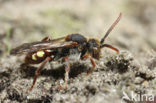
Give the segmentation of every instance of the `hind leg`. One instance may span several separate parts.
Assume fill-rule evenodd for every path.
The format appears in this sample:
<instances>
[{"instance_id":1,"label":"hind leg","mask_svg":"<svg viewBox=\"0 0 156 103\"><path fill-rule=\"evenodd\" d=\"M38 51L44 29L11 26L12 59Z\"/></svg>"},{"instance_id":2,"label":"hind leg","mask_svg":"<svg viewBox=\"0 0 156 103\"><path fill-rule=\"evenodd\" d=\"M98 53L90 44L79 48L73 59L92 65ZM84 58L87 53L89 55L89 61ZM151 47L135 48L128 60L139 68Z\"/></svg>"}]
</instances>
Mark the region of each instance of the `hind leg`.
<instances>
[{"instance_id":1,"label":"hind leg","mask_svg":"<svg viewBox=\"0 0 156 103\"><path fill-rule=\"evenodd\" d=\"M51 57L47 57L36 71L35 74L32 85L30 89L28 89L26 93L30 93L28 92L32 91L33 88L36 82L37 78L40 74L41 70L42 70L47 62L51 60Z\"/></svg>"}]
</instances>

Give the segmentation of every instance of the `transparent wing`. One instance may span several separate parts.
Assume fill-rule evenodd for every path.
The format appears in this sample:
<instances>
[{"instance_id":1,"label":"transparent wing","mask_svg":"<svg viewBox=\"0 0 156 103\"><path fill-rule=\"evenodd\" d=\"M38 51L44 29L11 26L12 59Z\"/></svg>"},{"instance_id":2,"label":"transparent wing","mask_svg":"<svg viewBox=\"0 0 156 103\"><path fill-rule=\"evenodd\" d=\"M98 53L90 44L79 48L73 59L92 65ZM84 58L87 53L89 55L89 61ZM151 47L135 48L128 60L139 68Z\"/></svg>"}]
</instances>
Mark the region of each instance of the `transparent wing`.
<instances>
[{"instance_id":1,"label":"transparent wing","mask_svg":"<svg viewBox=\"0 0 156 103\"><path fill-rule=\"evenodd\" d=\"M31 52L35 52L39 50L42 50L51 49L51 50L59 48L68 48L72 47L77 46L77 43L76 42L68 41L62 41L53 40L49 41L45 41L41 42L40 40L40 42L26 43L23 44L11 50L10 54L12 55L23 54L29 53Z\"/></svg>"}]
</instances>

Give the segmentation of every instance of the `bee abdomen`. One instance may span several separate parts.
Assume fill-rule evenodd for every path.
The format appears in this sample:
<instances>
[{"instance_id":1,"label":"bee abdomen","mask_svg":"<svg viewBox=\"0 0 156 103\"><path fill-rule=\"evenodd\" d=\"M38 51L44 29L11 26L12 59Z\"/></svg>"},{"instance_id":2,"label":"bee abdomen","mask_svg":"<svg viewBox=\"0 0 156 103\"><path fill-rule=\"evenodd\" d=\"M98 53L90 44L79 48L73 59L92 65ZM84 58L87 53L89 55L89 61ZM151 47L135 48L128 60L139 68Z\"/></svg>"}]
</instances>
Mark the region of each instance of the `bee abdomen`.
<instances>
[{"instance_id":1,"label":"bee abdomen","mask_svg":"<svg viewBox=\"0 0 156 103\"><path fill-rule=\"evenodd\" d=\"M39 51L29 54L25 57L25 62L29 64L36 64L40 63L45 60L46 57L49 56L50 56L50 51L48 50L39 50Z\"/></svg>"}]
</instances>

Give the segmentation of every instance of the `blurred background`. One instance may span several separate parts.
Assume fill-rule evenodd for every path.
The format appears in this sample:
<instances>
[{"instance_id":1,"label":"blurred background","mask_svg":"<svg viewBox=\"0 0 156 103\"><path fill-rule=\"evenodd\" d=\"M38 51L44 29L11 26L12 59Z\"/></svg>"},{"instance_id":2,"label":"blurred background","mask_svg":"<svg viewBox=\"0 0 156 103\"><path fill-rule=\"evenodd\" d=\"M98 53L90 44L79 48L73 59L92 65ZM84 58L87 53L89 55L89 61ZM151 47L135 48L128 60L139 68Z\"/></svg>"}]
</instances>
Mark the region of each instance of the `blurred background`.
<instances>
[{"instance_id":1,"label":"blurred background","mask_svg":"<svg viewBox=\"0 0 156 103\"><path fill-rule=\"evenodd\" d=\"M9 103L15 101L21 103L22 101L26 103L40 103L39 100L43 103L47 103L52 100L63 103L65 101L73 103L73 99L76 103L79 101L85 101L85 103L91 103L95 102L100 103L105 101L107 103L121 103L121 99L123 95L123 90L130 94L132 90L137 93L148 93L153 90L156 95L156 28L156 0L0 0L0 102ZM89 78L86 78L85 72L79 74L79 68L85 69L90 68L90 62L86 61L81 61L78 59L79 62L71 60L70 64L73 69L73 74L77 73L80 75L70 80L68 91L58 91L58 87L63 81L63 77L64 72L59 72L52 69L56 64L64 70L64 64L54 62L50 65L46 65L46 68L38 79L35 87L28 97L25 97L25 92L31 84L35 73L36 68L33 66L27 66L21 65L24 61L22 57L10 56L10 50L22 44L42 40L44 37L49 36L54 39L73 33L79 33L89 38L94 38L101 39L112 24L118 17L120 12L122 13L122 17L120 21L107 38L105 42L114 46L120 50L120 54L118 55L109 49L103 49L103 58L96 62L98 69L93 72ZM59 77L54 79L56 73ZM89 63L88 66L84 63ZM130 103L134 102L126 102Z\"/></svg>"},{"instance_id":2,"label":"blurred background","mask_svg":"<svg viewBox=\"0 0 156 103\"><path fill-rule=\"evenodd\" d=\"M15 47L23 43L28 42L38 41L47 36L51 36L52 38L56 38L64 36L68 34L75 33L79 33L89 37L100 39L102 38L108 29L118 16L121 11L123 15L121 20L111 33L107 39L106 42L111 44L115 46L120 49L120 51L124 50L129 51L141 62L139 63L144 63L144 59L150 58L150 56L154 54L156 50L156 28L155 30L156 24L156 0L0 0L0 53L1 57L9 55L10 49ZM109 50L105 50L109 52Z\"/></svg>"}]
</instances>

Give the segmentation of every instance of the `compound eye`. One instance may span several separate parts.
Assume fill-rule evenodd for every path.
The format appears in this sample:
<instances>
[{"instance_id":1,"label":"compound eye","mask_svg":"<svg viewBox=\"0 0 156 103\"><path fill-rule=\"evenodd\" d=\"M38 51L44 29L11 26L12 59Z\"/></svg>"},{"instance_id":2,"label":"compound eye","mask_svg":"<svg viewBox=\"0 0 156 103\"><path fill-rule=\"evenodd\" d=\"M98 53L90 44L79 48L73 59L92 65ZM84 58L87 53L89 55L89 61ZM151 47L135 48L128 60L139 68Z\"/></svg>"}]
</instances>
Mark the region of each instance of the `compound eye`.
<instances>
[{"instance_id":1,"label":"compound eye","mask_svg":"<svg viewBox=\"0 0 156 103\"><path fill-rule=\"evenodd\" d=\"M45 53L44 51L38 51L37 54L38 57L43 57Z\"/></svg>"}]
</instances>

